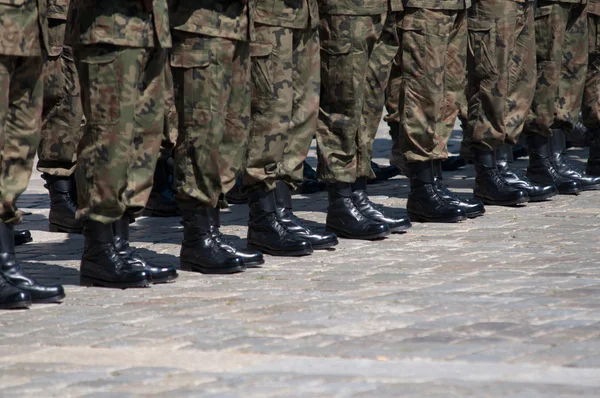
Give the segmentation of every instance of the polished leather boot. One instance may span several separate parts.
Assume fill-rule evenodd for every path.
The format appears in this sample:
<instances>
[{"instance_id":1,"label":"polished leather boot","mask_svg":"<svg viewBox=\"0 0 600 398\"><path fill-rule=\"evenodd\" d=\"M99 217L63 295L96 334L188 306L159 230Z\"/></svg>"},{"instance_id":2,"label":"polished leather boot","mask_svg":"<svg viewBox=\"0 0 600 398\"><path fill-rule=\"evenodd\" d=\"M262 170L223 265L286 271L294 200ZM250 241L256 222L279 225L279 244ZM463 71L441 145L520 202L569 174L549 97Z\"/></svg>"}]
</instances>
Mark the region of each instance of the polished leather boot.
<instances>
[{"instance_id":1,"label":"polished leather boot","mask_svg":"<svg viewBox=\"0 0 600 398\"><path fill-rule=\"evenodd\" d=\"M467 218L475 218L481 216L485 213L485 208L483 203L478 200L471 198L467 198L465 199L461 198L447 188L443 181L443 161L439 160L433 160L434 182L434 186L441 198L448 203L452 205L457 206L465 211Z\"/></svg>"},{"instance_id":2,"label":"polished leather boot","mask_svg":"<svg viewBox=\"0 0 600 398\"><path fill-rule=\"evenodd\" d=\"M302 256L312 254L313 250L309 240L293 233L288 229L279 217L277 210L275 195L274 191L267 192L263 189L257 189L249 194L248 199L249 210L248 233L247 237L248 243L248 247L276 256Z\"/></svg>"},{"instance_id":3,"label":"polished leather boot","mask_svg":"<svg viewBox=\"0 0 600 398\"><path fill-rule=\"evenodd\" d=\"M327 249L336 246L338 242L337 236L332 233L326 233L322 234L316 233L307 228L300 219L293 214L292 207L292 197L290 187L283 181L276 181L275 195L277 208L277 213L280 221L292 234L301 239L308 240L311 244L313 250Z\"/></svg>"},{"instance_id":4,"label":"polished leather boot","mask_svg":"<svg viewBox=\"0 0 600 398\"><path fill-rule=\"evenodd\" d=\"M512 145L505 143L496 152L496 160L499 173L510 186L517 189L524 190L528 195L530 202L538 202L546 200L558 194L558 189L552 184L542 185L534 184L525 176L511 168L510 164L513 160L513 152Z\"/></svg>"},{"instance_id":5,"label":"polished leather boot","mask_svg":"<svg viewBox=\"0 0 600 398\"><path fill-rule=\"evenodd\" d=\"M229 274L241 272L245 270L246 266L243 259L235 253L222 247L213 237L210 218L211 208L198 208L193 210L183 210L184 239L183 240L180 253L181 267L182 270L198 272L205 274Z\"/></svg>"},{"instance_id":6,"label":"polished leather boot","mask_svg":"<svg viewBox=\"0 0 600 398\"><path fill-rule=\"evenodd\" d=\"M407 210L411 221L420 222L435 222L448 223L462 221L468 219L465 210L459 206L448 202L444 200L436 188L435 183L434 168L432 160L431 161L419 162L407 163L407 168L409 172L410 186L410 190L407 203Z\"/></svg>"},{"instance_id":7,"label":"polished leather boot","mask_svg":"<svg viewBox=\"0 0 600 398\"><path fill-rule=\"evenodd\" d=\"M83 222L83 234L85 238L84 250L81 262L80 271L80 284L83 286L100 286L112 288L126 288L145 287L151 285L151 277L150 272L139 267L132 266L119 255L114 244L115 240L113 230L113 225L90 220Z\"/></svg>"},{"instance_id":8,"label":"polished leather boot","mask_svg":"<svg viewBox=\"0 0 600 398\"><path fill-rule=\"evenodd\" d=\"M600 177L590 176L584 174L573 167L568 161L566 153L565 135L563 129L553 129L553 134L550 140L551 152L551 159L558 173L564 177L577 181L581 184L582 190L596 190L600 189Z\"/></svg>"},{"instance_id":9,"label":"polished leather boot","mask_svg":"<svg viewBox=\"0 0 600 398\"><path fill-rule=\"evenodd\" d=\"M161 153L156 166L153 179L153 186L149 198L143 211L142 215L149 217L177 217L181 216L181 211L175 198L174 175L174 169L173 160L170 150L161 149Z\"/></svg>"},{"instance_id":10,"label":"polished leather boot","mask_svg":"<svg viewBox=\"0 0 600 398\"><path fill-rule=\"evenodd\" d=\"M75 181L73 176L67 177L52 176L44 173L42 176L46 182L45 187L49 190L50 199L49 228L50 232L57 232L81 234L82 230L82 226L81 221L75 218L77 207Z\"/></svg>"},{"instance_id":11,"label":"polished leather boot","mask_svg":"<svg viewBox=\"0 0 600 398\"><path fill-rule=\"evenodd\" d=\"M246 267L256 267L265 263L262 252L255 250L237 248L234 244L224 237L219 228L221 227L220 214L220 208L217 207L213 209L209 209L209 216L211 219L211 234L215 242L222 248L232 253L238 257L242 258Z\"/></svg>"},{"instance_id":12,"label":"polished leather boot","mask_svg":"<svg viewBox=\"0 0 600 398\"><path fill-rule=\"evenodd\" d=\"M473 149L473 160L476 172L475 183L473 191L476 198L485 204L489 205L510 206L525 203L529 201L526 191L511 187L502 177L499 173L495 157L495 152L491 151L482 151L477 149Z\"/></svg>"},{"instance_id":13,"label":"polished leather boot","mask_svg":"<svg viewBox=\"0 0 600 398\"><path fill-rule=\"evenodd\" d=\"M600 129L590 129L591 138L590 143L588 160L586 166L586 174L592 176L600 176Z\"/></svg>"},{"instance_id":14,"label":"polished leather boot","mask_svg":"<svg viewBox=\"0 0 600 398\"><path fill-rule=\"evenodd\" d=\"M15 255L14 236L14 225L0 222L0 273L4 279L6 279L8 283L29 294L33 303L56 303L61 301L65 296L63 287L59 285L50 285L48 286L42 285L29 276L25 274L18 263Z\"/></svg>"},{"instance_id":15,"label":"polished leather boot","mask_svg":"<svg viewBox=\"0 0 600 398\"><path fill-rule=\"evenodd\" d=\"M555 185L558 190L559 194L576 194L582 190L580 182L564 176L559 173L551 159L550 139L540 135L532 134L526 136L526 140L529 154L529 164L526 175L529 180L538 185Z\"/></svg>"},{"instance_id":16,"label":"polished leather boot","mask_svg":"<svg viewBox=\"0 0 600 398\"><path fill-rule=\"evenodd\" d=\"M33 241L33 239L30 231L28 230L15 230L14 232L14 236L15 246L19 246Z\"/></svg>"},{"instance_id":17,"label":"polished leather boot","mask_svg":"<svg viewBox=\"0 0 600 398\"><path fill-rule=\"evenodd\" d=\"M367 218L374 221L387 224L388 227L391 233L405 233L411 226L411 221L407 218L393 218L385 216L368 197L367 190L367 178L359 178L351 185L352 191L352 200L361 213Z\"/></svg>"},{"instance_id":18,"label":"polished leather boot","mask_svg":"<svg viewBox=\"0 0 600 398\"><path fill-rule=\"evenodd\" d=\"M0 274L0 309L22 309L27 308L32 305L31 296L26 292L19 289L10 283Z\"/></svg>"},{"instance_id":19,"label":"polished leather boot","mask_svg":"<svg viewBox=\"0 0 600 398\"><path fill-rule=\"evenodd\" d=\"M326 229L344 238L351 239L372 240L384 238L390 234L390 229L386 223L367 218L359 209L353 201L351 184L347 183L335 183L329 185L329 205L327 210Z\"/></svg>"},{"instance_id":20,"label":"polished leather boot","mask_svg":"<svg viewBox=\"0 0 600 398\"><path fill-rule=\"evenodd\" d=\"M126 261L129 266L133 268L138 268L146 271L150 274L152 283L156 284L169 282L179 278L175 267L169 266L160 267L150 264L130 245L129 238L129 226L130 222L128 216L124 216L120 220L113 223L113 232L115 248L122 259Z\"/></svg>"}]
</instances>

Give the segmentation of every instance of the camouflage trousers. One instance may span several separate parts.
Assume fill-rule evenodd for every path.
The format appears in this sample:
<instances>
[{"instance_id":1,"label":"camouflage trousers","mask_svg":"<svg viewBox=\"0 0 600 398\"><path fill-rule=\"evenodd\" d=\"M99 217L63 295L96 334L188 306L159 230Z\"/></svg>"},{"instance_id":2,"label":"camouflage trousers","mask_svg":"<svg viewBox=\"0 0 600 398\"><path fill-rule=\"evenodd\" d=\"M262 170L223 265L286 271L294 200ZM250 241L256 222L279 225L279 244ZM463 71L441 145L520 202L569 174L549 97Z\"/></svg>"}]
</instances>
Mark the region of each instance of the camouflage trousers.
<instances>
[{"instance_id":1,"label":"camouflage trousers","mask_svg":"<svg viewBox=\"0 0 600 398\"><path fill-rule=\"evenodd\" d=\"M539 0L535 12L535 26L537 69L537 83L531 110L527 118L524 129L526 134L552 135L552 128L562 128L568 131L572 129L577 120L582 100L586 76L588 57L587 15L586 4L561 3Z\"/></svg>"},{"instance_id":2,"label":"camouflage trousers","mask_svg":"<svg viewBox=\"0 0 600 398\"><path fill-rule=\"evenodd\" d=\"M116 221L124 215L134 216L143 210L151 190L164 127L164 77L165 51L159 48L130 48L108 45L90 45L77 48L75 53L80 79L82 104L87 123L78 146L75 174L78 192L78 217L108 224Z\"/></svg>"},{"instance_id":3,"label":"camouflage trousers","mask_svg":"<svg viewBox=\"0 0 600 398\"><path fill-rule=\"evenodd\" d=\"M467 95L468 101L468 120L461 151L470 153L472 149L487 151L494 151L507 142L516 144L530 109L536 82L536 70L533 4L502 0L475 0L468 12L468 49L467 53L468 83Z\"/></svg>"},{"instance_id":4,"label":"camouflage trousers","mask_svg":"<svg viewBox=\"0 0 600 398\"><path fill-rule=\"evenodd\" d=\"M588 12L588 36L589 54L588 67L583 96L582 111L584 125L588 128L597 130L600 129L600 15L593 14Z\"/></svg>"},{"instance_id":5,"label":"camouflage trousers","mask_svg":"<svg viewBox=\"0 0 600 398\"><path fill-rule=\"evenodd\" d=\"M273 190L277 180L282 180L294 187L303 182L303 162L308 154L316 128L319 105L320 71L319 66L319 29L294 29L256 24L256 41L251 48L252 126L249 137L246 170L243 181L246 188L252 190L262 185L268 190Z\"/></svg>"},{"instance_id":6,"label":"camouflage trousers","mask_svg":"<svg viewBox=\"0 0 600 398\"><path fill-rule=\"evenodd\" d=\"M467 35L466 10L436 10L416 8L405 8L403 21L399 24L400 42L400 49L393 67L392 77L388 91L388 109L396 110L388 117L388 123L398 123L397 143L392 144L400 148L404 161L415 162L447 158L447 144L456 119L465 97L465 82ZM397 101L390 109L389 101Z\"/></svg>"},{"instance_id":7,"label":"camouflage trousers","mask_svg":"<svg viewBox=\"0 0 600 398\"><path fill-rule=\"evenodd\" d=\"M201 207L215 207L221 196L228 192L235 184L235 180L241 170L244 159L250 122L250 51L248 42L179 32L173 32L174 45L170 59L174 83L175 101L179 122L179 128L175 153L175 186L177 190L176 198L181 208L191 210Z\"/></svg>"},{"instance_id":8,"label":"camouflage trousers","mask_svg":"<svg viewBox=\"0 0 600 398\"><path fill-rule=\"evenodd\" d=\"M390 13L379 15L358 16L350 15L324 15L321 21L321 101L317 134L318 152L319 156L318 175L320 180L328 182L353 182L358 178L375 178L371 168L372 146L383 111L386 91L394 58L397 54L399 45L396 24L401 13Z\"/></svg>"},{"instance_id":9,"label":"camouflage trousers","mask_svg":"<svg viewBox=\"0 0 600 398\"><path fill-rule=\"evenodd\" d=\"M15 205L18 198L27 187L32 171L34 158L39 140L41 124L43 85L42 72L43 62L41 57L21 57L0 55L0 221L7 223L20 223L22 215Z\"/></svg>"},{"instance_id":10,"label":"camouflage trousers","mask_svg":"<svg viewBox=\"0 0 600 398\"><path fill-rule=\"evenodd\" d=\"M166 115L164 119L164 124L163 137L161 146L164 150L168 150L172 149L177 140L178 130L178 118L174 101L174 87L172 71L169 62L165 62L165 87L164 91L165 95L165 109Z\"/></svg>"},{"instance_id":11,"label":"camouflage trousers","mask_svg":"<svg viewBox=\"0 0 600 398\"><path fill-rule=\"evenodd\" d=\"M37 164L37 170L41 172L56 176L67 177L73 173L76 162L77 145L82 134L83 110L81 104L79 79L71 48L65 46L61 54L57 56L48 56L44 65L44 92L41 136L38 151L39 160Z\"/></svg>"}]
</instances>

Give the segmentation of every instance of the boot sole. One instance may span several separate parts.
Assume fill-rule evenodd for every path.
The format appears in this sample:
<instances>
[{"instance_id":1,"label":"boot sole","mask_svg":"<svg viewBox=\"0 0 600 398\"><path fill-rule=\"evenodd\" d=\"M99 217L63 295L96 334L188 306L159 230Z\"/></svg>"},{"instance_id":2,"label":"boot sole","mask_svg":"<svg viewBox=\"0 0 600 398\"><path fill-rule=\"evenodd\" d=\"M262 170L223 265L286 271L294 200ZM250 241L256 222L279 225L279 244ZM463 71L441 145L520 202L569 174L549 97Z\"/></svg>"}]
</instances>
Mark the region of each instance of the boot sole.
<instances>
[{"instance_id":1,"label":"boot sole","mask_svg":"<svg viewBox=\"0 0 600 398\"><path fill-rule=\"evenodd\" d=\"M402 234L407 232L411 227L412 226L399 226L401 227L390 228L390 233L395 234ZM389 227L389 224L388 225Z\"/></svg>"},{"instance_id":2,"label":"boot sole","mask_svg":"<svg viewBox=\"0 0 600 398\"><path fill-rule=\"evenodd\" d=\"M80 285L83 286L92 287L97 286L101 287L125 289L130 288L139 288L148 287L153 283L149 280L145 279L134 282L111 282L93 278L81 276L80 279Z\"/></svg>"},{"instance_id":3,"label":"boot sole","mask_svg":"<svg viewBox=\"0 0 600 398\"><path fill-rule=\"evenodd\" d=\"M38 299L34 299L32 298L31 302L34 304L44 304L57 303L61 303L59 302L67 296L65 294L61 294L59 295L47 298Z\"/></svg>"},{"instance_id":4,"label":"boot sole","mask_svg":"<svg viewBox=\"0 0 600 398\"><path fill-rule=\"evenodd\" d=\"M338 245L339 243L339 242L336 238L336 240L331 242L317 245L312 245L312 243L311 243L313 251L314 250L324 250L332 248Z\"/></svg>"},{"instance_id":5,"label":"boot sole","mask_svg":"<svg viewBox=\"0 0 600 398\"><path fill-rule=\"evenodd\" d=\"M179 275L175 275L164 278L156 279L157 278L152 278L152 284L163 284L168 283L174 281L179 278Z\"/></svg>"},{"instance_id":6,"label":"boot sole","mask_svg":"<svg viewBox=\"0 0 600 398\"><path fill-rule=\"evenodd\" d=\"M65 227L57 224L51 223L49 225L49 231L55 233L62 233L77 234L81 234L82 232L82 228L75 228Z\"/></svg>"},{"instance_id":7,"label":"boot sole","mask_svg":"<svg viewBox=\"0 0 600 398\"><path fill-rule=\"evenodd\" d=\"M248 243L247 247L251 250L257 250L262 252L273 256L286 257L296 257L310 255L314 252L312 246L309 248L304 250L290 251L279 250L275 250L265 247L260 246L253 244Z\"/></svg>"},{"instance_id":8,"label":"boot sole","mask_svg":"<svg viewBox=\"0 0 600 398\"><path fill-rule=\"evenodd\" d=\"M326 227L326 231L334 233L339 237L348 239L363 240L376 240L384 238L391 234L390 230L371 235L364 235L358 236L350 234L332 227Z\"/></svg>"},{"instance_id":9,"label":"boot sole","mask_svg":"<svg viewBox=\"0 0 600 398\"><path fill-rule=\"evenodd\" d=\"M0 304L0 309L5 309L9 310L14 309L28 309L32 304L32 302L28 300L22 300L24 301L13 302L15 303L4 304Z\"/></svg>"},{"instance_id":10,"label":"boot sole","mask_svg":"<svg viewBox=\"0 0 600 398\"><path fill-rule=\"evenodd\" d=\"M265 263L265 261L264 259L259 261L248 262L244 261L244 265L248 268L256 268Z\"/></svg>"},{"instance_id":11,"label":"boot sole","mask_svg":"<svg viewBox=\"0 0 600 398\"><path fill-rule=\"evenodd\" d=\"M409 213L409 217L411 221L416 222L423 222L446 223L454 223L467 220L467 216L457 216L455 217L442 219L438 218L433 218L415 214L413 213Z\"/></svg>"},{"instance_id":12,"label":"boot sole","mask_svg":"<svg viewBox=\"0 0 600 398\"><path fill-rule=\"evenodd\" d=\"M545 201L553 197L558 195L560 193L557 191L545 195L535 196L531 197L533 196L529 196L530 202L540 202Z\"/></svg>"},{"instance_id":13,"label":"boot sole","mask_svg":"<svg viewBox=\"0 0 600 398\"><path fill-rule=\"evenodd\" d=\"M566 189L560 190L557 192L561 195L574 195L578 194L583 191L582 190L581 188L569 188L571 189Z\"/></svg>"},{"instance_id":14,"label":"boot sole","mask_svg":"<svg viewBox=\"0 0 600 398\"><path fill-rule=\"evenodd\" d=\"M529 197L520 198L515 200L507 201L499 201L487 199L483 197L475 195L476 199L482 202L486 205L503 206L513 206L529 202Z\"/></svg>"},{"instance_id":15,"label":"boot sole","mask_svg":"<svg viewBox=\"0 0 600 398\"><path fill-rule=\"evenodd\" d=\"M589 186L582 186L582 190L585 191L600 190L600 185L593 185Z\"/></svg>"},{"instance_id":16,"label":"boot sole","mask_svg":"<svg viewBox=\"0 0 600 398\"><path fill-rule=\"evenodd\" d=\"M467 213L466 216L469 219L471 219L483 216L485 214L485 210L480 211L471 213Z\"/></svg>"},{"instance_id":17,"label":"boot sole","mask_svg":"<svg viewBox=\"0 0 600 398\"><path fill-rule=\"evenodd\" d=\"M184 271L197 272L204 274L230 274L242 272L246 270L246 265L241 265L233 267L223 268L213 268L203 267L193 263L187 262L182 261L180 265L180 269Z\"/></svg>"}]
</instances>

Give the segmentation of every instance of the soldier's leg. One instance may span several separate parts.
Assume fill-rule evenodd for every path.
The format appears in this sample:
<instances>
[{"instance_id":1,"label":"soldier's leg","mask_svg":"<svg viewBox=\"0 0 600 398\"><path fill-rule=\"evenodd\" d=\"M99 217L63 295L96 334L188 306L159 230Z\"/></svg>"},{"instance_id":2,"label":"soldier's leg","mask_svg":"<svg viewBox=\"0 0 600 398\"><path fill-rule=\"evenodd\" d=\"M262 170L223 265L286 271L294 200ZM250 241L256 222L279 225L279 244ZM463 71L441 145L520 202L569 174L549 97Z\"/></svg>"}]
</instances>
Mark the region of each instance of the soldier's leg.
<instances>
[{"instance_id":1,"label":"soldier's leg","mask_svg":"<svg viewBox=\"0 0 600 398\"><path fill-rule=\"evenodd\" d=\"M81 222L74 217L77 207L75 182L73 174L76 162L76 150L82 131L83 112L81 104L79 80L71 48L64 46L59 56L49 56L44 65L44 73L45 79L43 112L42 117L43 123L41 137L38 149L38 158L37 169L41 172L49 192L51 201L49 219L50 231L58 232L81 233Z\"/></svg>"},{"instance_id":2,"label":"soldier's leg","mask_svg":"<svg viewBox=\"0 0 600 398\"><path fill-rule=\"evenodd\" d=\"M319 159L318 172L319 180L329 183L329 204L327 216L327 229L345 238L358 239L378 239L391 233L387 224L369 219L360 212L352 198L352 184L356 182L358 168L357 157L358 138L364 106L370 57L383 32L387 14L362 16L346 15L332 15L324 14L321 19L321 98L317 137Z\"/></svg>"},{"instance_id":3,"label":"soldier's leg","mask_svg":"<svg viewBox=\"0 0 600 398\"><path fill-rule=\"evenodd\" d=\"M295 84L310 84L312 77L302 82L294 82L294 67L300 67L311 61L307 56L294 66L295 53L301 45L305 52L311 47L314 53L316 44L310 40L318 40L318 36L309 37L307 33L287 28L255 24L256 40L251 49L252 127L249 137L245 171L243 181L246 189L249 193L248 202L250 209L248 227L248 244L254 248L273 255L304 255L312 253L311 243L307 239L297 237L283 225L276 201L275 192L277 181L283 178L292 183L297 179L297 171L293 170L298 160L285 154L295 151L306 153L310 144L304 129L310 125L310 108L315 106L315 98L305 93L300 93L303 100L307 100L308 117L303 119L307 126L299 126L295 128L300 137L295 137L290 134L293 119L298 123L298 115L294 116Z\"/></svg>"},{"instance_id":4,"label":"soldier's leg","mask_svg":"<svg viewBox=\"0 0 600 398\"><path fill-rule=\"evenodd\" d=\"M500 174L495 157L495 151L502 146L506 138L507 108L509 81L514 70L509 70L510 58L514 51L516 40L523 25L518 25L523 9L523 3L509 2L493 3L482 1L476 1L469 10L468 29L469 43L467 56L468 74L468 121L463 144L465 149L469 151L476 170L475 184L473 190L476 198L489 205L515 205L529 201L527 191L509 185Z\"/></svg>"},{"instance_id":5,"label":"soldier's leg","mask_svg":"<svg viewBox=\"0 0 600 398\"><path fill-rule=\"evenodd\" d=\"M539 0L535 10L535 23L537 79L536 87L530 113L525 122L524 131L529 152L529 165L526 176L532 181L538 184L552 184L556 186L561 194L578 193L582 188L580 182L570 178L560 175L552 159L552 152L550 140L554 129L560 128L566 121L555 117L560 113L566 116L559 108L562 101L558 98L560 90L559 86L562 74L564 57L573 55L565 53L568 31L574 29L584 33L586 24L581 20L571 20L573 8L578 8L569 3L557 3L544 0ZM587 36L581 38L587 43Z\"/></svg>"},{"instance_id":6,"label":"soldier's leg","mask_svg":"<svg viewBox=\"0 0 600 398\"><path fill-rule=\"evenodd\" d=\"M127 193L129 169L133 161L140 161L152 172L153 155L149 153L145 159L132 158L134 145L146 145L141 139L136 140L138 129L136 116L142 96L140 91L143 74L151 49L100 45L88 45L76 48L76 57L80 79L82 104L87 123L78 146L78 160L75 171L78 194L78 205L77 216L82 219L85 244L80 271L82 284L124 288L150 285L151 277L147 271L130 263L116 254L114 235L114 225L123 219L129 206L133 204L143 207L144 203L131 202L131 193ZM145 177L139 184L148 184ZM161 105L163 100L157 99Z\"/></svg>"},{"instance_id":7,"label":"soldier's leg","mask_svg":"<svg viewBox=\"0 0 600 398\"><path fill-rule=\"evenodd\" d=\"M32 302L56 302L64 298L64 289L60 286L42 286L22 272L15 257L14 232L14 225L21 221L21 214L16 207L16 201L27 187L32 172L33 162L40 134L43 89L41 57L17 57L0 55L0 139L2 143L0 149L0 308L21 307L26 306ZM15 285L22 293L14 291Z\"/></svg>"},{"instance_id":8,"label":"soldier's leg","mask_svg":"<svg viewBox=\"0 0 600 398\"><path fill-rule=\"evenodd\" d=\"M600 176L600 28L600 15L596 14L599 11L590 9L588 12L588 33L589 53L588 68L585 85L582 110L584 125L591 134L590 152L585 173L596 176Z\"/></svg>"},{"instance_id":9,"label":"soldier's leg","mask_svg":"<svg viewBox=\"0 0 600 398\"><path fill-rule=\"evenodd\" d=\"M367 181L376 176L371 167L372 153L372 148L382 116L385 100L385 94L390 76L393 61L398 51L399 46L398 42L397 21L401 17L401 13L389 12L384 18L383 28L373 48L368 61L365 83L365 96L362 113L360 117L359 131L356 137L357 151L356 159L357 167L357 177L352 186L352 198L364 216L374 221L386 224L391 232L403 232L410 228L410 223L408 219L388 217L369 200L367 193Z\"/></svg>"},{"instance_id":10,"label":"soldier's leg","mask_svg":"<svg viewBox=\"0 0 600 398\"><path fill-rule=\"evenodd\" d=\"M233 64L237 46L237 41L221 38L174 32L173 36L175 45L172 51L171 60L175 89L175 102L179 118L178 140L175 149L175 183L177 191L176 197L181 208L184 222L184 237L180 257L182 269L191 270L204 273L230 273L243 271L245 266L241 258L218 245L212 235L211 226L215 225L214 210L222 193L220 150L227 126L228 104L232 94ZM243 151L244 142L239 142L239 149Z\"/></svg>"},{"instance_id":11,"label":"soldier's leg","mask_svg":"<svg viewBox=\"0 0 600 398\"><path fill-rule=\"evenodd\" d=\"M400 119L399 143L405 158L411 185L408 203L408 211L411 218L418 221L453 222L466 219L466 211L458 205L444 201L436 188L436 181L434 177L434 161L441 160L447 156L446 146L451 132L447 125L448 113L457 113L458 105L447 100L451 97L448 74L455 73L464 78L464 67L460 71L455 66L451 71L452 61L448 61L465 46L466 26L466 12L462 10L437 10L406 8L401 30L402 38L401 58L401 66L403 74L399 99Z\"/></svg>"}]
</instances>

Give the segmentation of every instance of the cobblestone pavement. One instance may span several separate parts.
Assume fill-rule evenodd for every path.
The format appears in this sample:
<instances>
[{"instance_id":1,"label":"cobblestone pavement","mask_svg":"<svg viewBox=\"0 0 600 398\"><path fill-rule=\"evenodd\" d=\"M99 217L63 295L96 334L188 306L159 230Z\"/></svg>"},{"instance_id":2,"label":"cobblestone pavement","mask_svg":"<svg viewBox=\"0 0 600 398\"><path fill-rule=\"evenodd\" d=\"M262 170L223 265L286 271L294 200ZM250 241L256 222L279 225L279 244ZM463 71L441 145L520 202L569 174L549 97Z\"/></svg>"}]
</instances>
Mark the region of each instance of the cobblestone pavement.
<instances>
[{"instance_id":1,"label":"cobblestone pavement","mask_svg":"<svg viewBox=\"0 0 600 398\"><path fill-rule=\"evenodd\" d=\"M47 232L48 198L37 172L19 206L32 211L24 226L32 230L35 241L17 249L26 269L42 281L65 283L68 296L62 305L36 305L30 311L0 312L0 396L123 397L131 396L278 397L600 397L600 255L597 247L600 221L600 193L589 192L516 208L489 207L486 216L458 224L416 224L409 233L373 243L343 240L336 250L301 258L268 258L264 267L233 276L208 276L182 272L179 282L145 289L117 290L78 287L78 263L82 250L82 237ZM176 264L182 232L178 219L145 219L133 225L132 239L148 258L162 264ZM374 201L387 207L392 214L404 214L408 181L400 176L388 182L369 186ZM326 194L295 196L294 206L310 225L321 229L325 218ZM223 232L245 241L247 207L237 205L225 214ZM473 182L473 170L471 166L448 176L448 186L467 194ZM376 142L377 161L385 164L390 142L383 128ZM575 161L583 162L585 150L570 150ZM457 153L459 136L454 136L451 149Z\"/></svg>"}]
</instances>

